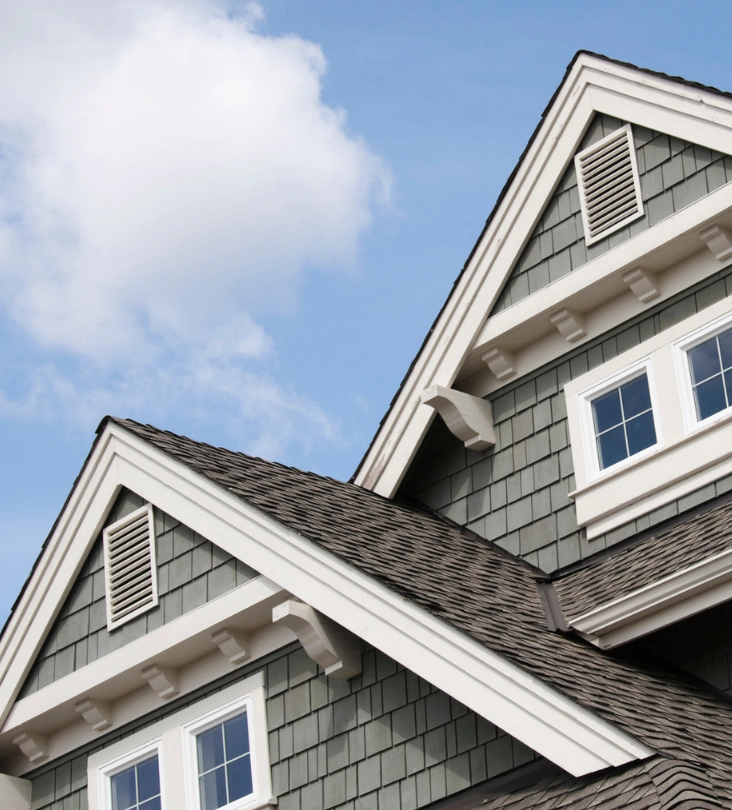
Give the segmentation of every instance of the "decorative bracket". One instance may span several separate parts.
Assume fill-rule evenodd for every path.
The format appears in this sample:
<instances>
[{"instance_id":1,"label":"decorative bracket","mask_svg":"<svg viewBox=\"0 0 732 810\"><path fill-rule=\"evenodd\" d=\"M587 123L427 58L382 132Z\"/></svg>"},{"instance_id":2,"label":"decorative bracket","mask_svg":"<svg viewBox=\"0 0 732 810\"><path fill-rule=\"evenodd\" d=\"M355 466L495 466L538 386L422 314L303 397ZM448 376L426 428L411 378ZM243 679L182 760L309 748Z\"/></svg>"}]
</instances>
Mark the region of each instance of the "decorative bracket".
<instances>
[{"instance_id":1,"label":"decorative bracket","mask_svg":"<svg viewBox=\"0 0 732 810\"><path fill-rule=\"evenodd\" d=\"M109 727L112 723L112 718L111 705L109 702L90 698L86 698L74 704L76 711L80 713L85 721L90 725L93 730L100 731Z\"/></svg>"},{"instance_id":2,"label":"decorative bracket","mask_svg":"<svg viewBox=\"0 0 732 810\"><path fill-rule=\"evenodd\" d=\"M488 366L492 373L500 380L506 379L516 374L516 366L514 356L512 352L495 347L493 347L483 354L481 358Z\"/></svg>"},{"instance_id":3,"label":"decorative bracket","mask_svg":"<svg viewBox=\"0 0 732 810\"><path fill-rule=\"evenodd\" d=\"M272 609L272 622L283 624L295 633L309 657L325 669L325 674L338 679L346 680L361 672L361 662L360 643L356 637L309 606L299 601L288 600Z\"/></svg>"},{"instance_id":4,"label":"decorative bracket","mask_svg":"<svg viewBox=\"0 0 732 810\"><path fill-rule=\"evenodd\" d=\"M550 318L551 323L556 326L559 331L568 342L574 342L587 335L583 316L576 312L566 308L562 308L551 315Z\"/></svg>"},{"instance_id":5,"label":"decorative bracket","mask_svg":"<svg viewBox=\"0 0 732 810\"><path fill-rule=\"evenodd\" d=\"M422 403L433 407L442 417L449 430L470 449L483 450L495 444L495 440L490 405L486 401L463 392L437 385L431 385L420 394Z\"/></svg>"},{"instance_id":6,"label":"decorative bracket","mask_svg":"<svg viewBox=\"0 0 732 810\"><path fill-rule=\"evenodd\" d=\"M732 234L728 229L715 225L706 229L699 234L702 240L720 262L732 257Z\"/></svg>"},{"instance_id":7,"label":"decorative bracket","mask_svg":"<svg viewBox=\"0 0 732 810\"><path fill-rule=\"evenodd\" d=\"M160 698L167 699L178 694L179 690L178 681L178 674L177 670L164 666L152 665L142 670L141 675L147 681Z\"/></svg>"},{"instance_id":8,"label":"decorative bracket","mask_svg":"<svg viewBox=\"0 0 732 810\"><path fill-rule=\"evenodd\" d=\"M659 287L656 275L639 267L637 267L624 273L622 278L641 303L645 303L657 297L660 293Z\"/></svg>"},{"instance_id":9,"label":"decorative bracket","mask_svg":"<svg viewBox=\"0 0 732 810\"><path fill-rule=\"evenodd\" d=\"M38 763L48 757L48 742L47 737L43 734L29 731L21 733L12 738L12 742L19 747L22 752L28 759L30 763Z\"/></svg>"},{"instance_id":10,"label":"decorative bracket","mask_svg":"<svg viewBox=\"0 0 732 810\"><path fill-rule=\"evenodd\" d=\"M211 639L219 648L221 652L229 661L232 665L239 665L248 659L250 654L249 649L249 640L247 635L242 632L225 628L212 634Z\"/></svg>"}]
</instances>

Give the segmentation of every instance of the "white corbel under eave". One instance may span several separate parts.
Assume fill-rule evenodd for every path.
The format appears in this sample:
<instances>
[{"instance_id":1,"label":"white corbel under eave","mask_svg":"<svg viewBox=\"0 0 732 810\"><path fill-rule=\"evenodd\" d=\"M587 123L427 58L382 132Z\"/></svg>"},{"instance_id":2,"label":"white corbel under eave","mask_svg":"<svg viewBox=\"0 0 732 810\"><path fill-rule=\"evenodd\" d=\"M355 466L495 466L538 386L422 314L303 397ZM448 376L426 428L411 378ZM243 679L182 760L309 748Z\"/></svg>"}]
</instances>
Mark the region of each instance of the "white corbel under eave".
<instances>
[{"instance_id":1,"label":"white corbel under eave","mask_svg":"<svg viewBox=\"0 0 732 810\"><path fill-rule=\"evenodd\" d=\"M272 620L287 627L295 633L309 657L325 669L325 674L338 679L346 680L361 672L361 660L360 645L358 639L350 633L304 603L294 600L288 600L272 609Z\"/></svg>"},{"instance_id":2,"label":"white corbel under eave","mask_svg":"<svg viewBox=\"0 0 732 810\"><path fill-rule=\"evenodd\" d=\"M421 395L422 403L433 407L442 417L448 429L470 449L483 450L495 444L494 430L492 420L490 404L486 401L474 396L442 386L434 385L424 390Z\"/></svg>"}]
</instances>

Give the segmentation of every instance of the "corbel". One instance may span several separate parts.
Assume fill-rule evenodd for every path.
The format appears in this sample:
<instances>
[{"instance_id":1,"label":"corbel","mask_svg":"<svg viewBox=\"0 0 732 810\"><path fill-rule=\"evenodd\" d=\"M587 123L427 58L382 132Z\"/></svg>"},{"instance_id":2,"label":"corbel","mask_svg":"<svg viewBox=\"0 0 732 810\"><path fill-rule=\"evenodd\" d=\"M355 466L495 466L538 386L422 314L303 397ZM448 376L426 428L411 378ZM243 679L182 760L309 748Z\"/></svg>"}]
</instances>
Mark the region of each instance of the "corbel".
<instances>
[{"instance_id":1,"label":"corbel","mask_svg":"<svg viewBox=\"0 0 732 810\"><path fill-rule=\"evenodd\" d=\"M109 727L112 723L112 717L111 704L107 701L99 700L91 698L86 698L74 704L76 711L81 714L83 718L93 730L100 731Z\"/></svg>"},{"instance_id":2,"label":"corbel","mask_svg":"<svg viewBox=\"0 0 732 810\"><path fill-rule=\"evenodd\" d=\"M636 267L624 273L622 278L641 303L645 303L659 296L660 292L656 275L640 267Z\"/></svg>"},{"instance_id":3,"label":"corbel","mask_svg":"<svg viewBox=\"0 0 732 810\"><path fill-rule=\"evenodd\" d=\"M432 384L421 393L421 402L434 408L442 417L449 430L464 443L465 447L476 450L483 450L495 444L495 440L490 405L483 399L452 389Z\"/></svg>"},{"instance_id":4,"label":"corbel","mask_svg":"<svg viewBox=\"0 0 732 810\"><path fill-rule=\"evenodd\" d=\"M567 308L563 308L551 314L550 319L551 322L568 342L575 342L586 335L585 323L583 315Z\"/></svg>"},{"instance_id":5,"label":"corbel","mask_svg":"<svg viewBox=\"0 0 732 810\"><path fill-rule=\"evenodd\" d=\"M26 731L19 734L12 738L12 742L19 747L23 754L28 758L29 762L34 764L40 762L48 757L48 740L46 736L40 733L30 731Z\"/></svg>"},{"instance_id":6,"label":"corbel","mask_svg":"<svg viewBox=\"0 0 732 810\"><path fill-rule=\"evenodd\" d=\"M178 694L179 690L178 681L178 671L169 667L156 665L152 665L142 670L141 674L143 679L147 681L160 698L167 699Z\"/></svg>"},{"instance_id":7,"label":"corbel","mask_svg":"<svg viewBox=\"0 0 732 810\"><path fill-rule=\"evenodd\" d=\"M294 632L309 657L325 669L325 674L338 679L346 680L361 672L361 657L359 640L349 632L315 610L310 606L295 600L288 600L272 609L272 622L282 624Z\"/></svg>"},{"instance_id":8,"label":"corbel","mask_svg":"<svg viewBox=\"0 0 732 810\"><path fill-rule=\"evenodd\" d=\"M239 665L248 659L250 654L248 636L242 632L225 628L212 634L211 639L219 648L221 652L228 660L232 665Z\"/></svg>"},{"instance_id":9,"label":"corbel","mask_svg":"<svg viewBox=\"0 0 732 810\"><path fill-rule=\"evenodd\" d=\"M713 225L700 233L700 237L718 261L723 261L732 257L732 233L727 229L718 225Z\"/></svg>"},{"instance_id":10,"label":"corbel","mask_svg":"<svg viewBox=\"0 0 732 810\"><path fill-rule=\"evenodd\" d=\"M514 353L497 347L493 347L481 356L482 361L486 363L493 374L500 380L506 379L516 374L516 367Z\"/></svg>"}]
</instances>

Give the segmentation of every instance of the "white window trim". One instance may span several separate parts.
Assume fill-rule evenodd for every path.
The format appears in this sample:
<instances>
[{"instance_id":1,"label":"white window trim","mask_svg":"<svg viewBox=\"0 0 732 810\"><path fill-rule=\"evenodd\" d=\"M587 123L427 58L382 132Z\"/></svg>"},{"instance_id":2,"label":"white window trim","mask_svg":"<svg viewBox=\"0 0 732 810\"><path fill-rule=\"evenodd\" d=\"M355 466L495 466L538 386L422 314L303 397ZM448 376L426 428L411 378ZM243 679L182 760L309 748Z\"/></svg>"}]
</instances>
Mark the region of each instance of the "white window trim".
<instances>
[{"instance_id":1,"label":"white window trim","mask_svg":"<svg viewBox=\"0 0 732 810\"><path fill-rule=\"evenodd\" d=\"M723 332L732 326L732 313L729 313L697 329L674 343L674 357L681 396L682 410L686 432L690 435L721 422L732 419L732 405L702 420L697 419L696 406L694 399L692 379L688 355L688 351L705 341Z\"/></svg>"},{"instance_id":2,"label":"white window trim","mask_svg":"<svg viewBox=\"0 0 732 810\"><path fill-rule=\"evenodd\" d=\"M641 462L649 456L659 452L663 446L663 442L660 421L658 417L659 411L653 368L650 357L646 357L639 361L589 387L579 393L580 413L582 428L582 444L585 455L588 474L590 481L595 481ZM644 374L647 375L656 435L656 443L648 448L604 469L600 468L600 462L596 439L592 409L592 402L601 396Z\"/></svg>"},{"instance_id":3,"label":"white window trim","mask_svg":"<svg viewBox=\"0 0 732 810\"><path fill-rule=\"evenodd\" d=\"M157 754L159 771L161 798L161 806L166 808L166 793L164 775L164 759L161 738L156 738L149 742L124 753L108 762L103 766L99 768L99 774L97 794L97 807L101 810L112 810L111 791L111 780L113 776Z\"/></svg>"},{"instance_id":4,"label":"white window trim","mask_svg":"<svg viewBox=\"0 0 732 810\"><path fill-rule=\"evenodd\" d=\"M154 512L152 504L148 503L128 514L106 527L103 531L104 571L105 583L105 599L107 618L107 630L110 631L122 626L132 620L158 606L159 602L159 597L156 546ZM112 590L110 578L110 569L108 557L108 533L122 523L131 522L147 513L151 570L151 581L152 591L151 600L143 604L137 609L116 620L112 618L111 601Z\"/></svg>"},{"instance_id":5,"label":"white window trim","mask_svg":"<svg viewBox=\"0 0 732 810\"><path fill-rule=\"evenodd\" d=\"M246 695L201 716L182 727L187 800L186 807L195 810L201 810L196 742L196 735L205 731L241 713L246 710L250 742L250 762L252 775L253 793L224 806L219 810L248 810L252 807L261 807L257 763L257 750L253 742L254 736L254 718L255 712L250 695Z\"/></svg>"},{"instance_id":6,"label":"white window trim","mask_svg":"<svg viewBox=\"0 0 732 810\"><path fill-rule=\"evenodd\" d=\"M227 805L227 810L240 807L253 810L275 804L276 800L272 793L265 700L264 675L261 671L170 715L142 730L90 756L88 762L89 810L111 810L110 776L145 758L147 754L157 749L160 763L161 791L164 797L164 807L179 810L199 810L197 781L191 790L190 772L192 764L195 779L196 762L187 746L191 736L190 729L201 730L207 723L214 724L215 718L235 714L240 707L246 706L248 715L253 784L256 792L242 804L237 802Z\"/></svg>"}]
</instances>

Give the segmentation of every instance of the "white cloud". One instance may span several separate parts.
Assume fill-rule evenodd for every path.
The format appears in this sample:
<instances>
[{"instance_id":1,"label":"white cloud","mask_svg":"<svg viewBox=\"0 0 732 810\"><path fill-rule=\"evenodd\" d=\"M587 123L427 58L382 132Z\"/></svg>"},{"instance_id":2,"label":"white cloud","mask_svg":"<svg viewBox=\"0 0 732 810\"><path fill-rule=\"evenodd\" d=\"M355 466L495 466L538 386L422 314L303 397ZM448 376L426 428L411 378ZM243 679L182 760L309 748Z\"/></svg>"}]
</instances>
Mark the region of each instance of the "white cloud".
<instances>
[{"instance_id":1,"label":"white cloud","mask_svg":"<svg viewBox=\"0 0 732 810\"><path fill-rule=\"evenodd\" d=\"M330 441L335 433L322 412L264 373L258 362L274 353L272 341L256 322L263 314L295 307L304 272L317 268L348 272L353 266L361 235L369 226L374 205L388 197L389 174L382 161L348 131L343 111L328 107L319 96L326 63L319 46L295 36L269 37L257 32L262 10L254 4L237 16L213 0L104 1L0 0L0 305L49 355L49 363L27 375L26 393L19 399L4 398L6 413L41 387L60 413L107 399L116 413L129 402L159 410L165 403L148 401L143 381L151 369L175 379L172 391L186 390L193 409L216 402L260 427L263 438L275 434L271 414L279 414L285 438L304 423ZM72 372L57 356L73 357Z\"/></svg>"}]
</instances>

